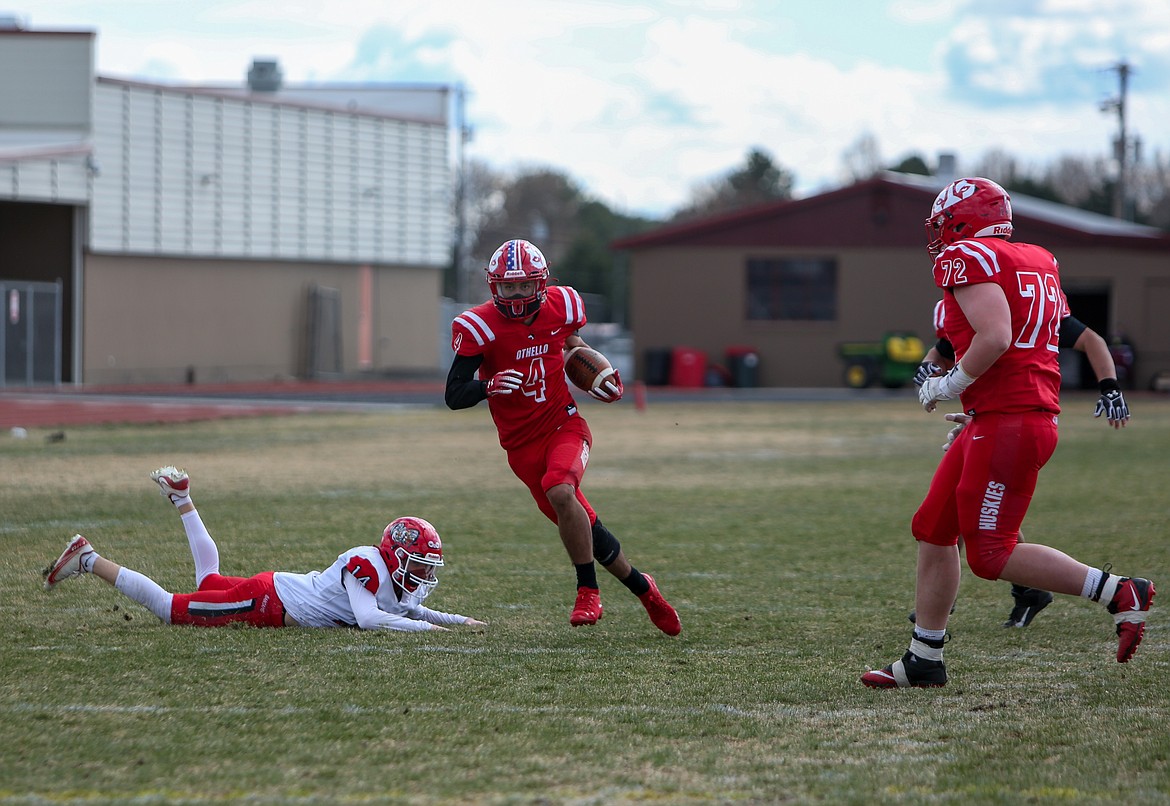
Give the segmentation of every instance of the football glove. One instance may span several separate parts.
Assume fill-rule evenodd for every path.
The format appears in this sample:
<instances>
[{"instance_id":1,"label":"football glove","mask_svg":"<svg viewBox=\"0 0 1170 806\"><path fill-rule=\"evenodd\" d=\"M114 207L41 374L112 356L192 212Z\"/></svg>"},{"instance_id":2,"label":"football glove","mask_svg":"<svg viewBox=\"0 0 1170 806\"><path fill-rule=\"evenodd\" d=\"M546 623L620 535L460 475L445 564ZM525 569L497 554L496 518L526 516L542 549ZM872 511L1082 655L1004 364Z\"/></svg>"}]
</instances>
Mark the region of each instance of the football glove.
<instances>
[{"instance_id":1,"label":"football glove","mask_svg":"<svg viewBox=\"0 0 1170 806\"><path fill-rule=\"evenodd\" d=\"M928 378L936 375L943 369L937 364L930 361L922 361L912 381L916 387L921 387Z\"/></svg>"},{"instance_id":2,"label":"football glove","mask_svg":"<svg viewBox=\"0 0 1170 806\"><path fill-rule=\"evenodd\" d=\"M510 394L519 389L525 377L516 369L507 369L497 373L487 382L486 393L488 397Z\"/></svg>"},{"instance_id":3,"label":"football glove","mask_svg":"<svg viewBox=\"0 0 1170 806\"><path fill-rule=\"evenodd\" d=\"M1100 396L1096 404L1095 411L1093 416L1098 419L1104 413L1109 424L1116 428L1123 427L1130 417L1130 413L1118 383L1114 378L1107 378L1099 381Z\"/></svg>"},{"instance_id":4,"label":"football glove","mask_svg":"<svg viewBox=\"0 0 1170 806\"><path fill-rule=\"evenodd\" d=\"M949 372L941 376L927 378L919 389L919 399L925 411L934 412L938 401L955 399L976 380L962 369L961 363L957 363Z\"/></svg>"},{"instance_id":5,"label":"football glove","mask_svg":"<svg viewBox=\"0 0 1170 806\"><path fill-rule=\"evenodd\" d=\"M607 403L611 403L620 400L624 393L624 387L620 378L619 372L615 369L613 373L607 378L595 389L589 391L588 394L596 399Z\"/></svg>"}]
</instances>

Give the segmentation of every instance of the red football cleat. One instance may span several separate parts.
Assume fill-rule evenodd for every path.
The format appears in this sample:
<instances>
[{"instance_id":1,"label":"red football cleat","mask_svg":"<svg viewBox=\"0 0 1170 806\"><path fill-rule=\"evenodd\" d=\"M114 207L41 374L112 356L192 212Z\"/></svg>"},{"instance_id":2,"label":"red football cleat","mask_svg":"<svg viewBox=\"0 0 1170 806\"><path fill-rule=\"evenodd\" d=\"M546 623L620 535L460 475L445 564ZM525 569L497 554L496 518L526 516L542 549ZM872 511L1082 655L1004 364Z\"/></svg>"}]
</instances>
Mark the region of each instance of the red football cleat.
<instances>
[{"instance_id":1,"label":"red football cleat","mask_svg":"<svg viewBox=\"0 0 1170 806\"><path fill-rule=\"evenodd\" d=\"M643 574L650 587L648 591L639 597L653 624L666 634L672 636L677 636L681 631L681 623L677 612L665 599L661 594L653 578L648 574Z\"/></svg>"},{"instance_id":2,"label":"red football cleat","mask_svg":"<svg viewBox=\"0 0 1170 806\"><path fill-rule=\"evenodd\" d=\"M570 617L570 622L572 626L592 625L602 618L603 610L600 600L599 590L595 588L579 587L576 601Z\"/></svg>"},{"instance_id":3,"label":"red football cleat","mask_svg":"<svg viewBox=\"0 0 1170 806\"><path fill-rule=\"evenodd\" d=\"M1120 663L1126 663L1132 658L1144 635L1145 624L1155 593L1154 584L1149 580L1141 578L1127 578L1119 584L1107 609L1114 617L1119 642L1116 659Z\"/></svg>"}]
</instances>

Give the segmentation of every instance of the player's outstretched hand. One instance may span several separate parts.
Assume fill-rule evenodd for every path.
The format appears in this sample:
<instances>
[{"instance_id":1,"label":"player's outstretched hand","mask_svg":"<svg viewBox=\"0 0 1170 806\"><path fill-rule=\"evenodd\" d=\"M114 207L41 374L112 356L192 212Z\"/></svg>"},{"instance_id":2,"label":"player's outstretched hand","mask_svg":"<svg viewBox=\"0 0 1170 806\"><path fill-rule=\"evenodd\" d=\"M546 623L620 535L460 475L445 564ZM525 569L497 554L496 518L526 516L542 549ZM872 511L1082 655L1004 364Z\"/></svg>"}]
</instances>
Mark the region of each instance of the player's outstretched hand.
<instances>
[{"instance_id":1,"label":"player's outstretched hand","mask_svg":"<svg viewBox=\"0 0 1170 806\"><path fill-rule=\"evenodd\" d=\"M942 367L935 363L930 361L922 361L912 381L916 387L921 387L926 380L931 377L937 375L942 371Z\"/></svg>"},{"instance_id":2,"label":"player's outstretched hand","mask_svg":"<svg viewBox=\"0 0 1170 806\"><path fill-rule=\"evenodd\" d=\"M523 382L523 375L518 371L514 369L507 369L495 374L488 382L486 390L487 397L510 394L519 389Z\"/></svg>"},{"instance_id":3,"label":"player's outstretched hand","mask_svg":"<svg viewBox=\"0 0 1170 806\"><path fill-rule=\"evenodd\" d=\"M621 380L619 372L615 370L612 375L605 379L597 388L590 391L589 394L596 399L607 403L611 403L621 399L624 393L624 386Z\"/></svg>"},{"instance_id":4,"label":"player's outstretched hand","mask_svg":"<svg viewBox=\"0 0 1170 806\"><path fill-rule=\"evenodd\" d=\"M945 443L941 446L944 453L948 450L967 424L971 422L972 416L962 413L949 413L943 416L946 421L957 423L948 433Z\"/></svg>"},{"instance_id":5,"label":"player's outstretched hand","mask_svg":"<svg viewBox=\"0 0 1170 806\"><path fill-rule=\"evenodd\" d=\"M1098 418L1104 413L1109 424L1116 429L1124 427L1130 417L1129 410L1116 379L1108 378L1100 381L1099 386L1101 394L1095 407L1094 417Z\"/></svg>"}]
</instances>

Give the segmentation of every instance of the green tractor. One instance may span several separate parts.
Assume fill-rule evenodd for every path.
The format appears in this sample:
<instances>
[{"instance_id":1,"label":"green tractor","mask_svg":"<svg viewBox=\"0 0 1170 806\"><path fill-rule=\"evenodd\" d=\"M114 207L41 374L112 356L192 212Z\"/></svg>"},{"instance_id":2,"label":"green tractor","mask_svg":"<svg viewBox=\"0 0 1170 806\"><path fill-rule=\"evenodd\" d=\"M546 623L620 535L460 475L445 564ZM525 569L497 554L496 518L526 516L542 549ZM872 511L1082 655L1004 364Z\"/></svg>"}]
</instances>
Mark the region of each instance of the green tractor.
<instances>
[{"instance_id":1,"label":"green tractor","mask_svg":"<svg viewBox=\"0 0 1170 806\"><path fill-rule=\"evenodd\" d=\"M887 388L900 388L913 379L926 351L922 341L915 333L906 331L892 331L885 334L880 342L846 342L838 345L838 352L844 363L843 381L847 387L859 389L879 384Z\"/></svg>"}]
</instances>

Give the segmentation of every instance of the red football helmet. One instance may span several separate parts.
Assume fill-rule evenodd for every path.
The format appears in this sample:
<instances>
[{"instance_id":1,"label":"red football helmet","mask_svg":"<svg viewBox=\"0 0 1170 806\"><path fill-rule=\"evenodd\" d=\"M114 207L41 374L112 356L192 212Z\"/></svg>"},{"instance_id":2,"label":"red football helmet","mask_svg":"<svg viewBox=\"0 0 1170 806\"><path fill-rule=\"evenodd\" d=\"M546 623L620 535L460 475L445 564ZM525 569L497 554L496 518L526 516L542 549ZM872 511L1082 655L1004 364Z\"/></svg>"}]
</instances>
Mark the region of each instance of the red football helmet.
<instances>
[{"instance_id":1,"label":"red football helmet","mask_svg":"<svg viewBox=\"0 0 1170 806\"><path fill-rule=\"evenodd\" d=\"M1013 231L1010 198L1007 192L998 184L986 178L975 177L956 180L941 191L934 201L930 217L926 221L928 240L928 251L934 258L946 247L962 239L995 236L1011 236Z\"/></svg>"},{"instance_id":2,"label":"red football helmet","mask_svg":"<svg viewBox=\"0 0 1170 806\"><path fill-rule=\"evenodd\" d=\"M539 249L529 241L515 239L507 241L496 250L485 269L486 276L495 306L503 316L513 319L525 319L539 310L546 297L546 291L549 274L548 263ZM500 297L498 283L529 282L536 283L532 294L522 297Z\"/></svg>"},{"instance_id":3,"label":"red football helmet","mask_svg":"<svg viewBox=\"0 0 1170 806\"><path fill-rule=\"evenodd\" d=\"M386 526L379 546L390 567L392 580L405 592L414 595L418 604L437 586L436 569L444 565L441 540L435 528L425 519L414 517L400 517Z\"/></svg>"}]
</instances>

